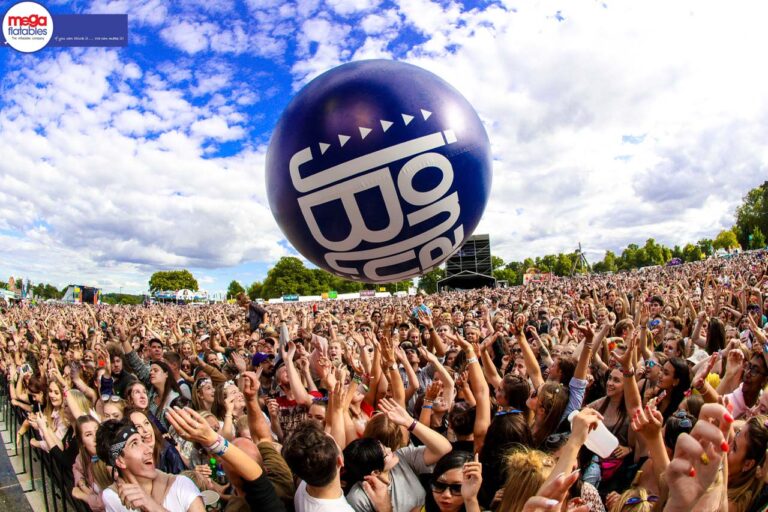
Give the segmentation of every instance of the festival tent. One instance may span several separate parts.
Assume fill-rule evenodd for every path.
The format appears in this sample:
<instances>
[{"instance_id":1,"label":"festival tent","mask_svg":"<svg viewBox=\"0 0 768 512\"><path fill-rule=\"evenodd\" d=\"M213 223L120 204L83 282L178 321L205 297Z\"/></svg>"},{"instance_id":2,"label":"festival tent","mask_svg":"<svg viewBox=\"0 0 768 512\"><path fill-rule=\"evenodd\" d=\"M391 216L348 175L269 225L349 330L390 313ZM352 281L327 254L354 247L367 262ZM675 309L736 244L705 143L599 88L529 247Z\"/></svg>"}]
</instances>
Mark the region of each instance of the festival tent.
<instances>
[{"instance_id":1,"label":"festival tent","mask_svg":"<svg viewBox=\"0 0 768 512\"><path fill-rule=\"evenodd\" d=\"M80 303L95 304L100 303L101 290L98 288L80 285L69 285L66 290L62 299L62 301L69 303L82 304Z\"/></svg>"}]
</instances>

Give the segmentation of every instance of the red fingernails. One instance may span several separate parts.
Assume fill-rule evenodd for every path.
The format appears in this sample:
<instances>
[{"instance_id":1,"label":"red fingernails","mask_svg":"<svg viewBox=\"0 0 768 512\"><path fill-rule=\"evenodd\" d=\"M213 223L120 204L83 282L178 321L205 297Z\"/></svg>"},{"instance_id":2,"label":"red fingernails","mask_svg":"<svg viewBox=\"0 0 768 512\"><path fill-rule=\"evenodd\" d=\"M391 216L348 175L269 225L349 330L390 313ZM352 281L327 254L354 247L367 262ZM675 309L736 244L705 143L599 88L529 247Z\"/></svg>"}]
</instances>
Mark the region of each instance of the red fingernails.
<instances>
[{"instance_id":1,"label":"red fingernails","mask_svg":"<svg viewBox=\"0 0 768 512\"><path fill-rule=\"evenodd\" d=\"M727 441L723 441L720 446L722 452L729 452L729 445Z\"/></svg>"},{"instance_id":2,"label":"red fingernails","mask_svg":"<svg viewBox=\"0 0 768 512\"><path fill-rule=\"evenodd\" d=\"M689 474L690 477L694 477L696 476L696 472L695 468L691 467Z\"/></svg>"},{"instance_id":3,"label":"red fingernails","mask_svg":"<svg viewBox=\"0 0 768 512\"><path fill-rule=\"evenodd\" d=\"M723 417L726 422L731 423L735 420L729 412L727 413L725 413Z\"/></svg>"}]
</instances>

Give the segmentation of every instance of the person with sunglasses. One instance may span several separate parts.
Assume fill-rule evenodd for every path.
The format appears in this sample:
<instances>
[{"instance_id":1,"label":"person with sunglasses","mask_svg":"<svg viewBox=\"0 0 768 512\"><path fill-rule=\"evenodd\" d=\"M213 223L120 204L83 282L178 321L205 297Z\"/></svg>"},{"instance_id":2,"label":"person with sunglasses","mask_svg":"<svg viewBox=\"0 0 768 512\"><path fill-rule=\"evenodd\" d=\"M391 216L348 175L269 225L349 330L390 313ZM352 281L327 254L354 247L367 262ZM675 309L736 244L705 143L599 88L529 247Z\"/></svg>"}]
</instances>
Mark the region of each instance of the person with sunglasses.
<instances>
[{"instance_id":1,"label":"person with sunglasses","mask_svg":"<svg viewBox=\"0 0 768 512\"><path fill-rule=\"evenodd\" d=\"M661 500L658 495L649 493L647 490L641 487L631 487L622 494L613 493L612 495L606 498L606 504L608 507L608 512L653 512L655 505Z\"/></svg>"},{"instance_id":2,"label":"person with sunglasses","mask_svg":"<svg viewBox=\"0 0 768 512\"><path fill-rule=\"evenodd\" d=\"M472 512L481 510L477 497L482 481L482 466L476 456L468 452L458 451L452 451L440 459L435 465L422 512Z\"/></svg>"},{"instance_id":3,"label":"person with sunglasses","mask_svg":"<svg viewBox=\"0 0 768 512\"><path fill-rule=\"evenodd\" d=\"M643 403L647 403L647 401L655 395L656 389L655 389L659 382L663 367L667 360L666 354L660 352L654 352L644 363L644 371L643 378L638 381L638 385Z\"/></svg>"}]
</instances>

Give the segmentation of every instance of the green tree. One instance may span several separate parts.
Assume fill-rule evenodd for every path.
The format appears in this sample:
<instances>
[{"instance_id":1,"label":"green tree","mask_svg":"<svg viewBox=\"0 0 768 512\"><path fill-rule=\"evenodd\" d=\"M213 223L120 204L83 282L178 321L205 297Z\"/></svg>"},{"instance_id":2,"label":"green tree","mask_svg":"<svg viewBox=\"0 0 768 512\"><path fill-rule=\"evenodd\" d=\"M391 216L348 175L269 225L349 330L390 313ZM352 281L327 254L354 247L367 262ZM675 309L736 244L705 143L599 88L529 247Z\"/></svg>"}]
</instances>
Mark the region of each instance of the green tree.
<instances>
[{"instance_id":1,"label":"green tree","mask_svg":"<svg viewBox=\"0 0 768 512\"><path fill-rule=\"evenodd\" d=\"M435 293L437 290L437 282L445 277L445 271L442 267L437 267L431 271L421 276L419 280L418 287L423 290L427 293Z\"/></svg>"},{"instance_id":2,"label":"green tree","mask_svg":"<svg viewBox=\"0 0 768 512\"><path fill-rule=\"evenodd\" d=\"M491 258L492 264L492 269L495 270L501 268L505 265L505 263L501 257L496 256L492 256Z\"/></svg>"},{"instance_id":3,"label":"green tree","mask_svg":"<svg viewBox=\"0 0 768 512\"><path fill-rule=\"evenodd\" d=\"M699 261L703 259L704 255L699 245L694 245L689 243L684 246L682 250L684 262L694 262Z\"/></svg>"},{"instance_id":4,"label":"green tree","mask_svg":"<svg viewBox=\"0 0 768 512\"><path fill-rule=\"evenodd\" d=\"M663 265L666 261L664 247L656 242L653 238L649 238L643 248L645 257L646 259L644 263L647 265Z\"/></svg>"},{"instance_id":5,"label":"green tree","mask_svg":"<svg viewBox=\"0 0 768 512\"><path fill-rule=\"evenodd\" d=\"M736 210L736 229L741 247L748 247L749 243L748 236L752 234L754 229L758 228L763 235L768 235L768 181L765 181L763 184L749 191L743 199L743 203Z\"/></svg>"},{"instance_id":6,"label":"green tree","mask_svg":"<svg viewBox=\"0 0 768 512\"><path fill-rule=\"evenodd\" d=\"M618 261L616 255L611 251L606 251L605 255L602 261L598 262L592 267L595 272L616 272L618 269Z\"/></svg>"},{"instance_id":7,"label":"green tree","mask_svg":"<svg viewBox=\"0 0 768 512\"><path fill-rule=\"evenodd\" d=\"M761 231L756 225L749 237L749 249L758 249L766 247L766 238Z\"/></svg>"},{"instance_id":8,"label":"green tree","mask_svg":"<svg viewBox=\"0 0 768 512\"><path fill-rule=\"evenodd\" d=\"M248 288L246 293L251 300L254 300L262 297L262 283L258 281L254 281Z\"/></svg>"},{"instance_id":9,"label":"green tree","mask_svg":"<svg viewBox=\"0 0 768 512\"><path fill-rule=\"evenodd\" d=\"M159 271L152 274L149 281L149 290L153 292L163 290L174 290L189 289L193 291L198 291L198 283L190 271L186 270L173 270L169 271Z\"/></svg>"},{"instance_id":10,"label":"green tree","mask_svg":"<svg viewBox=\"0 0 768 512\"><path fill-rule=\"evenodd\" d=\"M246 290L238 281L234 280L230 282L228 287L227 296L228 299L233 299L237 297L240 293L244 293Z\"/></svg>"},{"instance_id":11,"label":"green tree","mask_svg":"<svg viewBox=\"0 0 768 512\"><path fill-rule=\"evenodd\" d=\"M713 241L710 239L701 239L696 244L699 248L702 254L707 257L712 255L714 252L713 245Z\"/></svg>"},{"instance_id":12,"label":"green tree","mask_svg":"<svg viewBox=\"0 0 768 512\"><path fill-rule=\"evenodd\" d=\"M522 283L522 275L518 276L518 274L513 270L507 267L505 267L493 271L493 277L499 281L507 281L509 286L513 286Z\"/></svg>"},{"instance_id":13,"label":"green tree","mask_svg":"<svg viewBox=\"0 0 768 512\"><path fill-rule=\"evenodd\" d=\"M143 303L144 299L143 295L137 295L114 293L109 293L101 295L101 302L108 304L139 305Z\"/></svg>"},{"instance_id":14,"label":"green tree","mask_svg":"<svg viewBox=\"0 0 768 512\"><path fill-rule=\"evenodd\" d=\"M717 250L722 249L730 250L729 249L739 246L739 242L733 230L723 230L718 234L713 243L713 247Z\"/></svg>"},{"instance_id":15,"label":"green tree","mask_svg":"<svg viewBox=\"0 0 768 512\"><path fill-rule=\"evenodd\" d=\"M274 298L289 294L310 295L315 291L312 286L313 282L317 285L316 278L310 270L306 268L301 260L295 257L282 257L269 271L263 283L262 294L265 298Z\"/></svg>"}]
</instances>

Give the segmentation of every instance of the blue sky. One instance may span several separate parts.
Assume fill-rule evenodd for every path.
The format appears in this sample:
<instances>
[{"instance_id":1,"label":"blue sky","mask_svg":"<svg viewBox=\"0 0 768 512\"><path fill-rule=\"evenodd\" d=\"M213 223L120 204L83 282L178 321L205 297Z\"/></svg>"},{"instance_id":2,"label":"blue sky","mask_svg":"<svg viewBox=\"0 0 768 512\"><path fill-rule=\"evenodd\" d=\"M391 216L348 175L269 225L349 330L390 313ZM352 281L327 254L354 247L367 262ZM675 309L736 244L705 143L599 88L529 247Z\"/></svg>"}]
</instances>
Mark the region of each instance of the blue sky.
<instances>
[{"instance_id":1,"label":"blue sky","mask_svg":"<svg viewBox=\"0 0 768 512\"><path fill-rule=\"evenodd\" d=\"M495 253L507 260L572 250L580 240L591 259L651 236L669 244L691 242L730 226L742 195L765 179L768 135L768 74L755 64L763 60L765 2L730 4L700 1L623 3L583 1L505 2L461 2L347 0L286 2L263 0L198 0L175 3L159 0L43 2L52 13L128 13L131 43L124 49L46 49L31 56L0 48L0 280L12 275L63 285L72 282L91 283L110 291L143 291L150 273L158 269L189 267L208 291L223 290L233 277L246 284L261 278L280 256L293 253L269 213L264 182L264 158L271 131L291 96L315 76L341 63L367 58L391 58L424 66L457 87L477 109L491 138L494 160L494 190L478 233L490 232Z\"/></svg>"}]
</instances>

